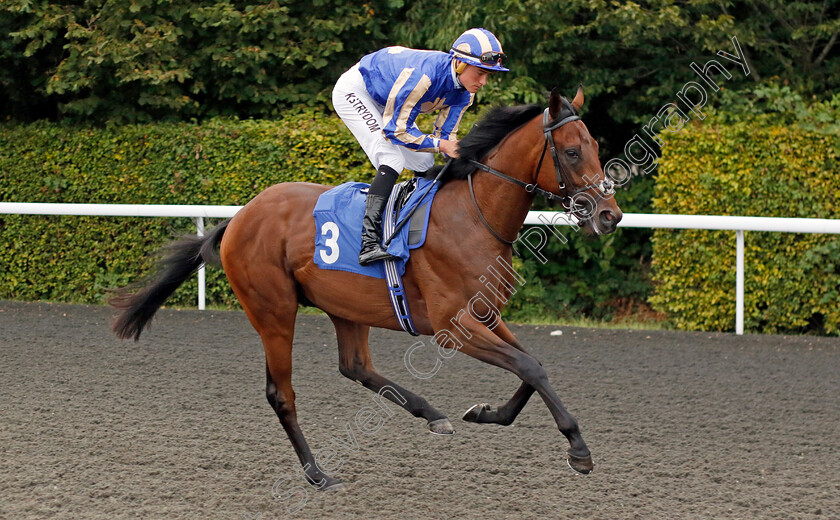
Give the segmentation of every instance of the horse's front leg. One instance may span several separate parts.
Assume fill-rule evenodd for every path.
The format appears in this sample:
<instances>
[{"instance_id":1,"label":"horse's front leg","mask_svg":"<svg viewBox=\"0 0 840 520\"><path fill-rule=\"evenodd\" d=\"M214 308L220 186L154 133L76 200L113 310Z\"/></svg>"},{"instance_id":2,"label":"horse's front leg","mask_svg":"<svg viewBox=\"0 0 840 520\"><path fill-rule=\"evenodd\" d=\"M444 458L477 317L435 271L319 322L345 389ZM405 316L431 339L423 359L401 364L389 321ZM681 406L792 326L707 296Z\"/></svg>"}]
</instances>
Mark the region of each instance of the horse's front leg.
<instances>
[{"instance_id":1,"label":"horse's front leg","mask_svg":"<svg viewBox=\"0 0 840 520\"><path fill-rule=\"evenodd\" d=\"M507 426L511 425L536 390L527 383L523 382L508 402L496 409L487 403L476 404L466 411L462 417L463 421L485 424L498 424ZM522 346L502 321L492 330L498 337L520 351L525 352Z\"/></svg>"},{"instance_id":2,"label":"horse's front leg","mask_svg":"<svg viewBox=\"0 0 840 520\"><path fill-rule=\"evenodd\" d=\"M461 351L469 356L510 371L539 394L549 409L560 431L567 439L570 445L568 461L571 468L585 474L592 472L593 464L589 450L583 439L576 420L570 415L549 383L546 372L536 359L502 339L481 323L471 320L462 322L470 334L470 338L461 346ZM526 388L521 394L517 402L518 404L527 393Z\"/></svg>"}]
</instances>

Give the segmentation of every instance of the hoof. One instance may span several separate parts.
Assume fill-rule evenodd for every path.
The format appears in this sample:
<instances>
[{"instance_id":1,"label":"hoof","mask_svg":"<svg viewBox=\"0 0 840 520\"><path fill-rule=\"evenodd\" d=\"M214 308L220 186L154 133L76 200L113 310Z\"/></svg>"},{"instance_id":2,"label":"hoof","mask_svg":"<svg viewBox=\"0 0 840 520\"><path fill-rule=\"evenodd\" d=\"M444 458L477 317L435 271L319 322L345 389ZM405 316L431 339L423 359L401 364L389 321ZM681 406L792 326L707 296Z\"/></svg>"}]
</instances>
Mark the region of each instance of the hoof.
<instances>
[{"instance_id":1,"label":"hoof","mask_svg":"<svg viewBox=\"0 0 840 520\"><path fill-rule=\"evenodd\" d=\"M325 492L339 492L347 488L344 483L336 479L330 479L334 481L319 489Z\"/></svg>"},{"instance_id":2,"label":"hoof","mask_svg":"<svg viewBox=\"0 0 840 520\"><path fill-rule=\"evenodd\" d=\"M568 454L567 462L570 468L579 473L583 474L587 474L591 473L594 467L594 462L593 464L590 454L583 457L573 455L570 451Z\"/></svg>"},{"instance_id":3,"label":"hoof","mask_svg":"<svg viewBox=\"0 0 840 520\"><path fill-rule=\"evenodd\" d=\"M465 412L462 418L464 421L477 423L482 413L491 411L492 407L486 403L481 403L473 406Z\"/></svg>"},{"instance_id":4,"label":"hoof","mask_svg":"<svg viewBox=\"0 0 840 520\"><path fill-rule=\"evenodd\" d=\"M446 418L442 418L428 423L428 427L431 433L441 435L451 435L455 433L455 431L449 420Z\"/></svg>"},{"instance_id":5,"label":"hoof","mask_svg":"<svg viewBox=\"0 0 840 520\"><path fill-rule=\"evenodd\" d=\"M319 491L337 491L345 488L345 486L341 480L322 474L315 476L307 475L306 478L308 483Z\"/></svg>"}]
</instances>

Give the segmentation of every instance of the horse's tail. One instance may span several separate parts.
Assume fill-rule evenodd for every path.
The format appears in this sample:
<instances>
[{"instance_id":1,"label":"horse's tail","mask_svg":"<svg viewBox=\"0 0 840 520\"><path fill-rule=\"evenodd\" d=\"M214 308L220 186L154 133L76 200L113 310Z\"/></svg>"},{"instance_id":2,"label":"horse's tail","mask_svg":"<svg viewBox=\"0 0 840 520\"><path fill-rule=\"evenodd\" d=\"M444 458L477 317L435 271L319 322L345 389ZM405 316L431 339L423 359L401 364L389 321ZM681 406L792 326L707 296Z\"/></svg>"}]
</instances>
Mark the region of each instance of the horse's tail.
<instances>
[{"instance_id":1,"label":"horse's tail","mask_svg":"<svg viewBox=\"0 0 840 520\"><path fill-rule=\"evenodd\" d=\"M124 339L132 337L137 341L141 333L151 320L156 312L177 288L204 263L217 263L219 259L217 250L229 222L228 219L217 226L205 237L186 236L164 248L165 254L154 272L140 281L118 291L116 295L108 300L110 304L121 311L112 329L119 338Z\"/></svg>"}]
</instances>

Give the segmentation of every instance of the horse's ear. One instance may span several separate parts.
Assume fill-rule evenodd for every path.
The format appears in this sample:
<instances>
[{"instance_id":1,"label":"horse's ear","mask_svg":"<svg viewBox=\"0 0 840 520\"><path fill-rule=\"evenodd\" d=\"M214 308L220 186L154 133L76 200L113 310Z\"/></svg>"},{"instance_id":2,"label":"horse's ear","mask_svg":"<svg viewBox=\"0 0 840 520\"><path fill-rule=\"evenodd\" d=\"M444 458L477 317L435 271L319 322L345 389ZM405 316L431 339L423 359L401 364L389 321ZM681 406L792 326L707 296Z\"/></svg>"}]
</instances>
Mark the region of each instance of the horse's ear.
<instances>
[{"instance_id":1,"label":"horse's ear","mask_svg":"<svg viewBox=\"0 0 840 520\"><path fill-rule=\"evenodd\" d=\"M579 85L577 92L574 98L571 103L572 106L578 113L584 102L584 97L582 85Z\"/></svg>"},{"instance_id":2,"label":"horse's ear","mask_svg":"<svg viewBox=\"0 0 840 520\"><path fill-rule=\"evenodd\" d=\"M562 97L558 93L556 88L553 88L550 94L549 107L549 115L552 120L556 119L561 111L562 105Z\"/></svg>"}]
</instances>

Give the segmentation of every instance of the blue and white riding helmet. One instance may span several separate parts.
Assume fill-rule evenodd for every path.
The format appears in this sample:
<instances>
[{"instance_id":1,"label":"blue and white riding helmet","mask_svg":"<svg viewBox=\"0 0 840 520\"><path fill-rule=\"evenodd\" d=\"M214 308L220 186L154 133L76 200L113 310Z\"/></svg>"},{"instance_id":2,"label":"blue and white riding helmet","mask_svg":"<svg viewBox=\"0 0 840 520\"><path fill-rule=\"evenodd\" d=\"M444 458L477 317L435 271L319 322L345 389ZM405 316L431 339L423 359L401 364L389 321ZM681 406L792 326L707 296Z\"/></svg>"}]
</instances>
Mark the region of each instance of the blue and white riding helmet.
<instances>
[{"instance_id":1,"label":"blue and white riding helmet","mask_svg":"<svg viewBox=\"0 0 840 520\"><path fill-rule=\"evenodd\" d=\"M463 33L453 44L449 54L459 61L485 69L496 71L509 71L505 66L507 58L503 52L501 44L497 38L488 30L481 28L473 28Z\"/></svg>"}]
</instances>

